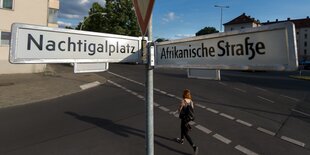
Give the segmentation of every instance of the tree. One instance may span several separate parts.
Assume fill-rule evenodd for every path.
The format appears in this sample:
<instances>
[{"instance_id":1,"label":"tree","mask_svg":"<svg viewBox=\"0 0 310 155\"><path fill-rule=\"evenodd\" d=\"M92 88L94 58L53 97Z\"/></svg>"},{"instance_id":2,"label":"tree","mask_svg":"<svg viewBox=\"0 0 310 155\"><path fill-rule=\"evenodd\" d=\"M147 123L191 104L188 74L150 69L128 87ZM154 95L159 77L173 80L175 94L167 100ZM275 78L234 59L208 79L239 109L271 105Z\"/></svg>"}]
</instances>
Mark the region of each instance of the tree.
<instances>
[{"instance_id":1,"label":"tree","mask_svg":"<svg viewBox=\"0 0 310 155\"><path fill-rule=\"evenodd\" d=\"M206 27L200 30L196 33L196 36L204 35L208 34L217 33L220 31L216 30L216 28L212 27Z\"/></svg>"},{"instance_id":2,"label":"tree","mask_svg":"<svg viewBox=\"0 0 310 155\"><path fill-rule=\"evenodd\" d=\"M158 40L157 38L155 42L158 42L169 41L169 39L162 38L158 38Z\"/></svg>"},{"instance_id":3,"label":"tree","mask_svg":"<svg viewBox=\"0 0 310 155\"><path fill-rule=\"evenodd\" d=\"M139 27L137 21L136 17L131 0L106 0L106 4L103 8L99 3L95 2L92 6L89 11L89 16L84 18L83 30L108 33L124 35L135 36L139 36L141 35ZM75 28L79 30L82 24L83 23L78 23L80 24ZM89 18L86 20L84 19Z\"/></svg>"}]
</instances>

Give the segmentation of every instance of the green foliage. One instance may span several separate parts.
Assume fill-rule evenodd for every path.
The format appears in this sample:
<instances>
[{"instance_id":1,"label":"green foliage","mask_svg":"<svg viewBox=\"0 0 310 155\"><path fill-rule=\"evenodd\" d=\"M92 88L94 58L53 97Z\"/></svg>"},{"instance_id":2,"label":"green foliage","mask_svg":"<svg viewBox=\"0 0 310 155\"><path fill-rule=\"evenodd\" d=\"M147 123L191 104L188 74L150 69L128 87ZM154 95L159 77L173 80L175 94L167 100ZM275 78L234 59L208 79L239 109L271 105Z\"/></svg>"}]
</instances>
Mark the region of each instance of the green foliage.
<instances>
[{"instance_id":1,"label":"green foliage","mask_svg":"<svg viewBox=\"0 0 310 155\"><path fill-rule=\"evenodd\" d=\"M136 17L131 0L106 0L106 6L102 7L99 3L95 2L92 6L89 11L89 15L88 17L84 17L84 23L82 29L84 30L97 32L101 32L115 34L134 36L139 36L141 35L139 27L137 21ZM76 29L80 29L82 25L82 23L78 23L80 24L76 27Z\"/></svg>"},{"instance_id":2,"label":"green foliage","mask_svg":"<svg viewBox=\"0 0 310 155\"><path fill-rule=\"evenodd\" d=\"M162 38L158 38L158 40L157 38L155 42L158 42L169 41L169 39Z\"/></svg>"},{"instance_id":3,"label":"green foliage","mask_svg":"<svg viewBox=\"0 0 310 155\"><path fill-rule=\"evenodd\" d=\"M200 30L196 33L196 36L204 35L208 34L217 33L220 31L216 30L216 28L212 27L206 27Z\"/></svg>"}]
</instances>

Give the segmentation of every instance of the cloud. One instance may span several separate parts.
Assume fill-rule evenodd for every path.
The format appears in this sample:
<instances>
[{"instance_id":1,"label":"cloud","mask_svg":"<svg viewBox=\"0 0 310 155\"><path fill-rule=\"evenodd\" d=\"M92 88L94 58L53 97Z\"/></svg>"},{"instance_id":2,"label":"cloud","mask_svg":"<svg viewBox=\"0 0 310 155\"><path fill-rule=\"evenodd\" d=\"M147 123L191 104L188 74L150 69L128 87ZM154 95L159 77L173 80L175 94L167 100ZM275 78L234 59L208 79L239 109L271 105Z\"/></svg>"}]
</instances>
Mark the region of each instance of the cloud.
<instances>
[{"instance_id":1,"label":"cloud","mask_svg":"<svg viewBox=\"0 0 310 155\"><path fill-rule=\"evenodd\" d=\"M180 17L176 16L177 15L173 12L170 12L168 13L165 15L164 14L164 18L162 20L165 22L170 22L175 20Z\"/></svg>"},{"instance_id":2,"label":"cloud","mask_svg":"<svg viewBox=\"0 0 310 155\"><path fill-rule=\"evenodd\" d=\"M105 0L60 0L59 18L66 19L80 19L80 21L83 17L88 15L88 12L94 2L97 2L103 6L105 6Z\"/></svg>"},{"instance_id":3,"label":"cloud","mask_svg":"<svg viewBox=\"0 0 310 155\"><path fill-rule=\"evenodd\" d=\"M67 27L72 27L72 23L60 21L56 22L58 23L59 27L64 27L69 26Z\"/></svg>"},{"instance_id":4,"label":"cloud","mask_svg":"<svg viewBox=\"0 0 310 155\"><path fill-rule=\"evenodd\" d=\"M89 3L89 0L81 0L80 3L80 4L84 4Z\"/></svg>"},{"instance_id":5,"label":"cloud","mask_svg":"<svg viewBox=\"0 0 310 155\"><path fill-rule=\"evenodd\" d=\"M178 38L183 38L194 37L196 35L192 34L176 34L175 37Z\"/></svg>"},{"instance_id":6,"label":"cloud","mask_svg":"<svg viewBox=\"0 0 310 155\"><path fill-rule=\"evenodd\" d=\"M61 13L59 14L59 18L72 19L78 19L83 18L79 15L73 14L69 14Z\"/></svg>"}]
</instances>

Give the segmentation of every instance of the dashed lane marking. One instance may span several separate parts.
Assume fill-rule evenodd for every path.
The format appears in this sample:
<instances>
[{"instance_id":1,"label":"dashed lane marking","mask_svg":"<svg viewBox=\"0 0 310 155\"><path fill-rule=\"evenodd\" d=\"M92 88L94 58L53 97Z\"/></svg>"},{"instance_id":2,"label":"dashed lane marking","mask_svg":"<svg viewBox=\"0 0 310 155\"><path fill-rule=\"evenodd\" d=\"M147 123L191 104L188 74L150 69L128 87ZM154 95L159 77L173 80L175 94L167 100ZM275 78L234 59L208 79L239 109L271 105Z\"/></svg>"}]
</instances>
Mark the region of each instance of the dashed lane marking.
<instances>
[{"instance_id":1,"label":"dashed lane marking","mask_svg":"<svg viewBox=\"0 0 310 155\"><path fill-rule=\"evenodd\" d=\"M224 86L226 86L228 85L222 82L220 82L218 83Z\"/></svg>"},{"instance_id":2,"label":"dashed lane marking","mask_svg":"<svg viewBox=\"0 0 310 155\"><path fill-rule=\"evenodd\" d=\"M281 140L282 139L289 142L300 146L305 147L305 143L299 141L285 136L281 136Z\"/></svg>"},{"instance_id":3,"label":"dashed lane marking","mask_svg":"<svg viewBox=\"0 0 310 155\"><path fill-rule=\"evenodd\" d=\"M261 96L256 96L266 101L273 103L275 103L275 102L269 99L265 98Z\"/></svg>"},{"instance_id":4,"label":"dashed lane marking","mask_svg":"<svg viewBox=\"0 0 310 155\"><path fill-rule=\"evenodd\" d=\"M263 91L268 91L268 90L258 87L253 87L256 89Z\"/></svg>"},{"instance_id":5,"label":"dashed lane marking","mask_svg":"<svg viewBox=\"0 0 310 155\"><path fill-rule=\"evenodd\" d=\"M310 117L310 114L299 111L295 109L290 109L293 111L304 115Z\"/></svg>"},{"instance_id":6,"label":"dashed lane marking","mask_svg":"<svg viewBox=\"0 0 310 155\"><path fill-rule=\"evenodd\" d=\"M216 114L217 114L219 113L220 112L211 108L206 108L207 110Z\"/></svg>"},{"instance_id":7,"label":"dashed lane marking","mask_svg":"<svg viewBox=\"0 0 310 155\"><path fill-rule=\"evenodd\" d=\"M207 107L205 106L200 104L196 104L194 105L203 109Z\"/></svg>"},{"instance_id":8,"label":"dashed lane marking","mask_svg":"<svg viewBox=\"0 0 310 155\"><path fill-rule=\"evenodd\" d=\"M239 123L247 126L250 127L252 126L252 124L242 120L238 119L235 121Z\"/></svg>"},{"instance_id":9,"label":"dashed lane marking","mask_svg":"<svg viewBox=\"0 0 310 155\"><path fill-rule=\"evenodd\" d=\"M258 154L240 145L238 145L234 148L236 149L244 153L244 154L251 155L258 155Z\"/></svg>"},{"instance_id":10,"label":"dashed lane marking","mask_svg":"<svg viewBox=\"0 0 310 155\"><path fill-rule=\"evenodd\" d=\"M235 118L231 116L224 113L220 113L220 115L231 120L234 120Z\"/></svg>"},{"instance_id":11,"label":"dashed lane marking","mask_svg":"<svg viewBox=\"0 0 310 155\"><path fill-rule=\"evenodd\" d=\"M257 130L270 135L273 136L277 135L273 132L263 128L259 127L258 126Z\"/></svg>"},{"instance_id":12,"label":"dashed lane marking","mask_svg":"<svg viewBox=\"0 0 310 155\"><path fill-rule=\"evenodd\" d=\"M218 111L214 109L205 107L205 106L198 104L198 106L197 105L196 103L196 106L205 109L211 112L216 114L220 113L221 117L222 116L231 120L232 120L236 119L234 117ZM303 147L305 147L306 144L302 142L285 136L281 136L281 139ZM256 155L258 154L240 145L237 145L235 148L240 151L246 154L252 155ZM179 100L182 100L182 98L176 96L168 93L159 89L154 88L155 91L162 93L171 97L173 97ZM263 128L259 127L258 126L257 130L272 136L275 136L275 133ZM203 126L198 124L195 127L200 130L208 134L212 132L212 131L208 129ZM111 72L108 72L114 75L124 79L143 86L145 85L141 83L124 77ZM252 128L252 124L238 119L235 121ZM170 110L154 102L154 106L159 107L161 110L169 112ZM114 84L114 85L127 91L127 90L128 89L110 80L108 80L108 82ZM280 96L285 97L297 102L300 100L288 96L282 95ZM273 101L268 99L261 96L256 96L266 101L273 103L276 103ZM304 113L295 109L291 110L302 114L308 116L310 116L310 114ZM135 92L133 91L130 93L138 97L139 95ZM256 87L254 88L259 89L263 91L269 91L262 88ZM227 86L227 84L220 82L218 83L225 86ZM178 114L173 113L174 117L178 117ZM216 136L214 137L218 137L221 135L215 134ZM140 99L144 100L144 97ZM197 124L194 121L193 124ZM131 91L129 90L128 90L129 93Z\"/></svg>"},{"instance_id":13,"label":"dashed lane marking","mask_svg":"<svg viewBox=\"0 0 310 155\"><path fill-rule=\"evenodd\" d=\"M231 140L227 138L226 138L223 136L218 134L214 134L213 137L221 141L226 144L232 143L231 142Z\"/></svg>"},{"instance_id":14,"label":"dashed lane marking","mask_svg":"<svg viewBox=\"0 0 310 155\"><path fill-rule=\"evenodd\" d=\"M205 133L210 134L212 131L201 125L196 125L195 127L200 130L204 132Z\"/></svg>"},{"instance_id":15,"label":"dashed lane marking","mask_svg":"<svg viewBox=\"0 0 310 155\"><path fill-rule=\"evenodd\" d=\"M169 109L163 106L161 106L158 108L166 112L171 111Z\"/></svg>"},{"instance_id":16,"label":"dashed lane marking","mask_svg":"<svg viewBox=\"0 0 310 155\"><path fill-rule=\"evenodd\" d=\"M233 88L236 90L240 92L246 93L248 91L238 88Z\"/></svg>"},{"instance_id":17,"label":"dashed lane marking","mask_svg":"<svg viewBox=\"0 0 310 155\"><path fill-rule=\"evenodd\" d=\"M283 95L279 95L286 98L287 98L296 102L300 102L298 101L300 100L289 96Z\"/></svg>"}]
</instances>

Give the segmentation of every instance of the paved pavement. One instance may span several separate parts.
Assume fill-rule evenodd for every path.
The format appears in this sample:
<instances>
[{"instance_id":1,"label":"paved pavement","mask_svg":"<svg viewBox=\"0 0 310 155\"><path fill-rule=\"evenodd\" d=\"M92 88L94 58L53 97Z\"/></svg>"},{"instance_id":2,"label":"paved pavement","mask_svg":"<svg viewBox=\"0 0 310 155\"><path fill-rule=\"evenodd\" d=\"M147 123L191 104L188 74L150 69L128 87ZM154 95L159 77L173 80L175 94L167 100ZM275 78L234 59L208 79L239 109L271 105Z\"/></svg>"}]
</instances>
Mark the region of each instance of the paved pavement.
<instances>
[{"instance_id":1,"label":"paved pavement","mask_svg":"<svg viewBox=\"0 0 310 155\"><path fill-rule=\"evenodd\" d=\"M106 79L93 73L76 74L73 72L74 68L66 64L49 64L46 71L44 73L28 74L20 74L0 75L0 108L25 104L59 97L82 91L82 90L105 83Z\"/></svg>"}]
</instances>

